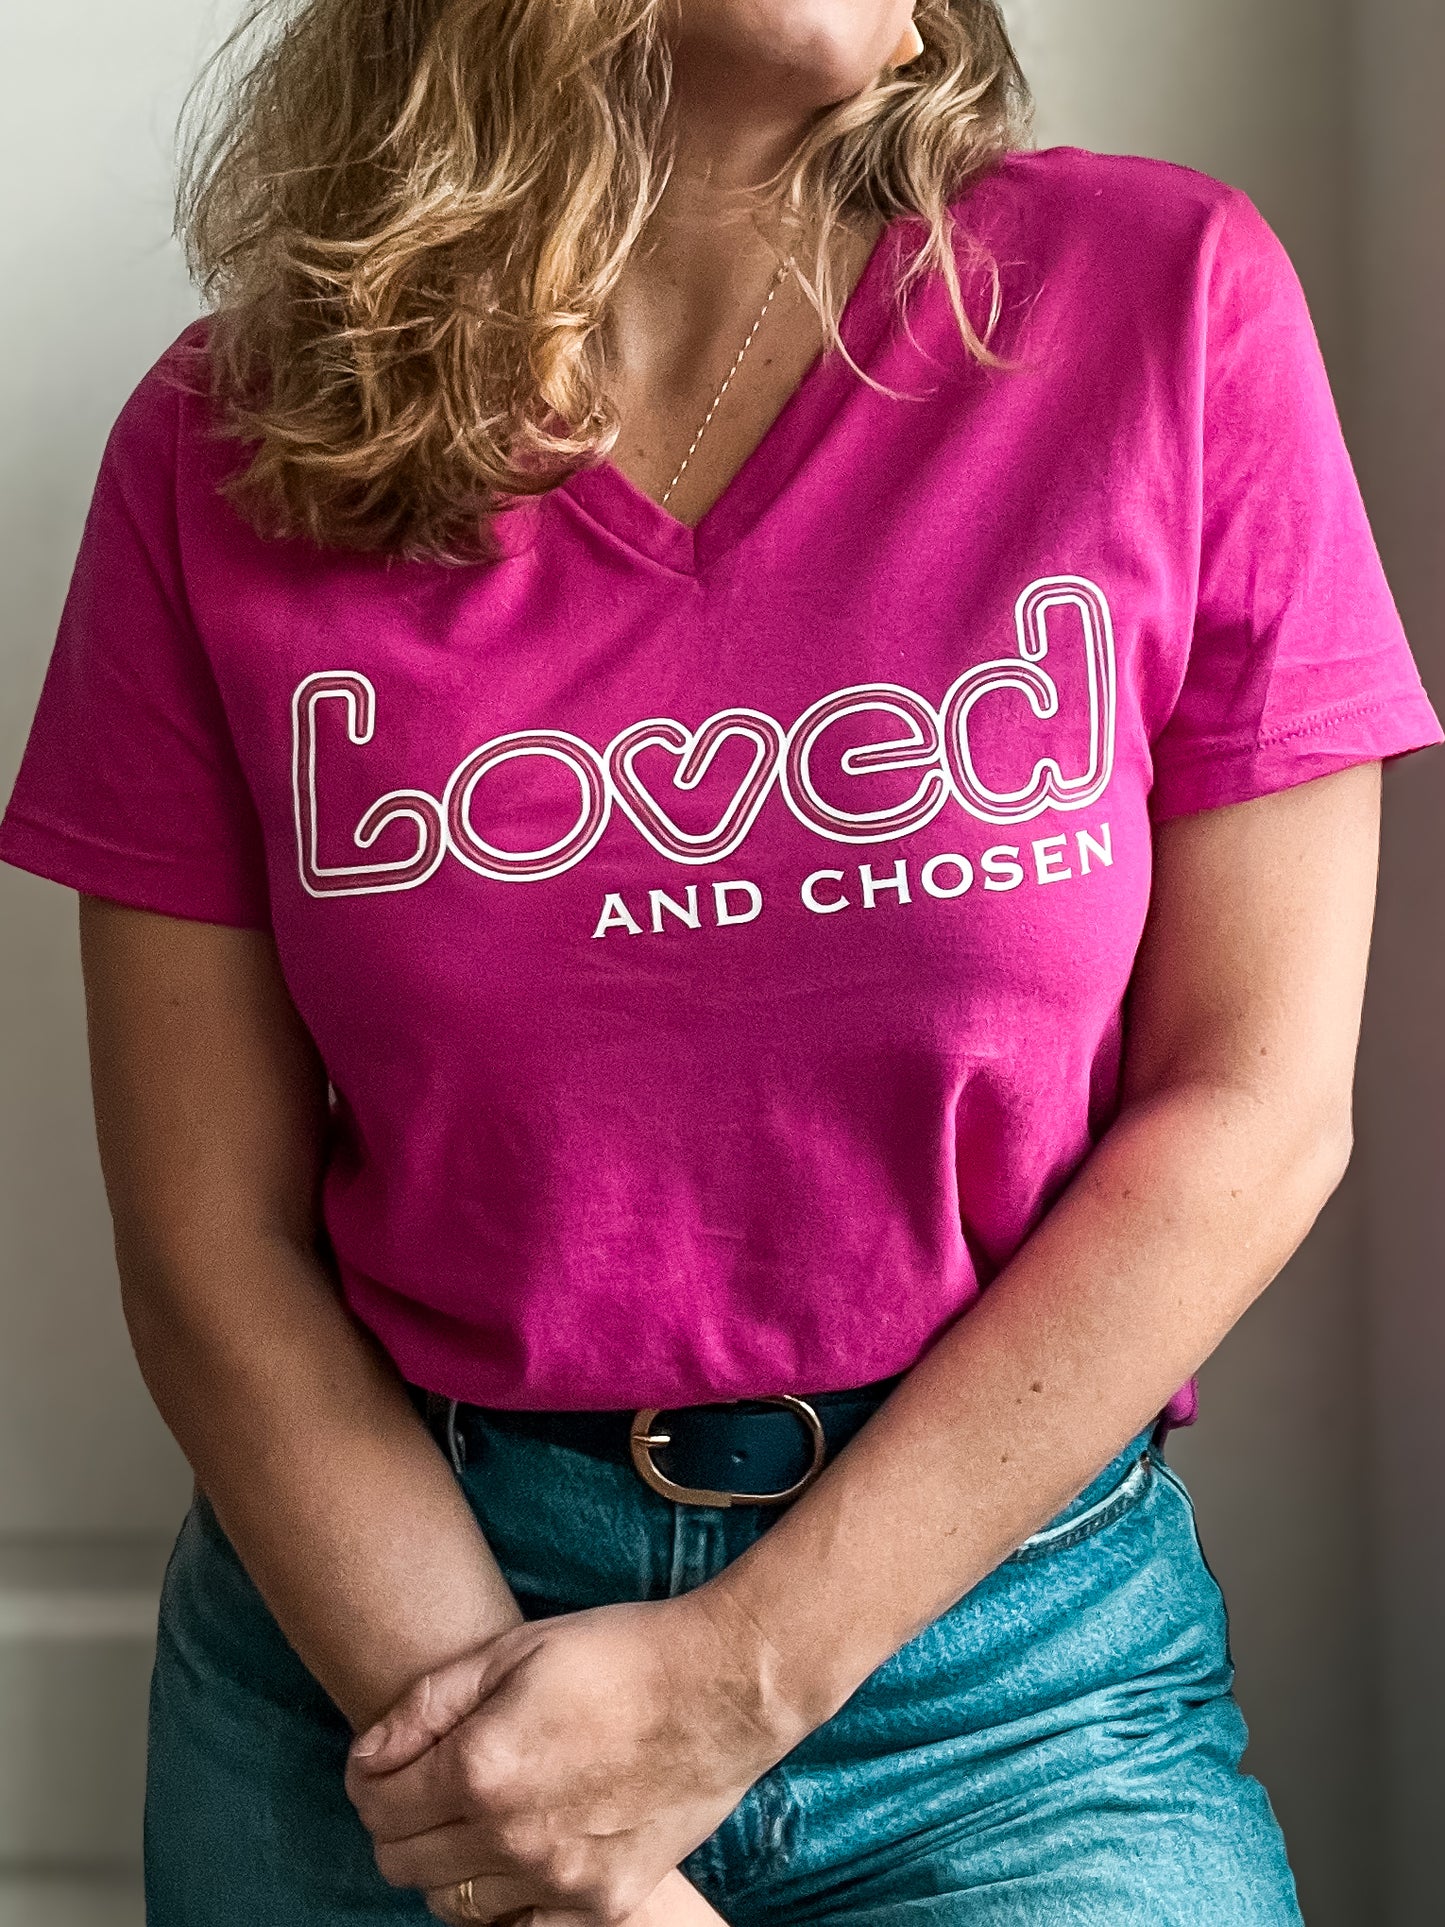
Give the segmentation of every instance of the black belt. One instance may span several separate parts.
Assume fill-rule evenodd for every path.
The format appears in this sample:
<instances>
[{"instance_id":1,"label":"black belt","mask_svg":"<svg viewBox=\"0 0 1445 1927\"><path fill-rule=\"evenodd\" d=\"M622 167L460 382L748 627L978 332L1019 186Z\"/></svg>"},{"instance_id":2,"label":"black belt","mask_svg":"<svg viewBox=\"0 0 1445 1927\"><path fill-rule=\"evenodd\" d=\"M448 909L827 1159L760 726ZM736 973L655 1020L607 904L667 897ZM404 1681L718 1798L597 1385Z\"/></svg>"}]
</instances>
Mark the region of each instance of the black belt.
<instances>
[{"instance_id":1,"label":"black belt","mask_svg":"<svg viewBox=\"0 0 1445 1927\"><path fill-rule=\"evenodd\" d=\"M677 1503L730 1507L742 1504L779 1505L794 1499L879 1406L903 1376L898 1374L864 1386L802 1397L787 1395L676 1407L629 1410L539 1411L478 1406L412 1387L418 1406L456 1453L467 1448L468 1433L480 1426L535 1439L633 1467L652 1490Z\"/></svg>"}]
</instances>

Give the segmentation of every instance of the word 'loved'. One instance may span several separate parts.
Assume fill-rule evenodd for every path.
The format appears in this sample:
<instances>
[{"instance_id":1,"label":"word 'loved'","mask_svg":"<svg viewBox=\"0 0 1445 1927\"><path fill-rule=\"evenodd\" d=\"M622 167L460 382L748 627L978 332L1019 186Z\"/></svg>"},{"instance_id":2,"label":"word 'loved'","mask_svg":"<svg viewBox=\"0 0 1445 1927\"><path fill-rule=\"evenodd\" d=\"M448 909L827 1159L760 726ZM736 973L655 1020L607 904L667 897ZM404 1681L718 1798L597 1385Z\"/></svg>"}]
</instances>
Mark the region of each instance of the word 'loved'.
<instances>
[{"instance_id":1,"label":"word 'loved'","mask_svg":"<svg viewBox=\"0 0 1445 1927\"><path fill-rule=\"evenodd\" d=\"M1016 654L972 664L934 701L893 683L858 684L821 696L787 727L762 710L740 705L714 714L694 729L673 718L655 716L626 726L600 749L567 730L537 727L503 732L468 752L437 793L410 785L389 790L365 808L349 834L363 861L324 861L322 827L342 813L327 797L336 741L322 754L317 712L332 705L344 712L346 740L352 747L370 743L376 724L376 689L359 669L321 670L305 677L292 692L292 774L297 856L302 887L314 898L417 889L450 857L474 873L498 882L528 884L559 876L586 859L618 814L661 856L680 866L723 862L744 843L774 792L797 822L819 838L838 844L882 843L914 835L953 804L978 821L1000 826L1027 822L1047 810L1076 811L1096 804L1110 785L1114 761L1117 705L1115 647L1110 609L1102 590L1082 577L1056 576L1030 584L1015 605ZM561 835L532 844L505 798L519 768L562 784ZM1013 789L994 786L980 766L979 744L1019 723L1047 732L1026 779ZM718 813L706 827L689 829L678 819L683 803L704 784L726 745L728 759L747 760L736 775L712 779ZM1069 705L1044 665L1060 624L1082 647L1082 669Z\"/></svg>"}]
</instances>

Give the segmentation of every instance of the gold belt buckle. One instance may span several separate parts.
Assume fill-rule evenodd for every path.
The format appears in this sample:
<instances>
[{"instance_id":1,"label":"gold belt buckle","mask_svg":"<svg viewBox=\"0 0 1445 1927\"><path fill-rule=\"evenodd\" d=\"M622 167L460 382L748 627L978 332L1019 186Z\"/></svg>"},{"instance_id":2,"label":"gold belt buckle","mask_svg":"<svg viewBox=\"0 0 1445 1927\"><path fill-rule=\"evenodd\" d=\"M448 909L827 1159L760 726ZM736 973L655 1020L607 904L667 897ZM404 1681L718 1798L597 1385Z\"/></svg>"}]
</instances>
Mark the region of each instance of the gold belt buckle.
<instances>
[{"instance_id":1,"label":"gold belt buckle","mask_svg":"<svg viewBox=\"0 0 1445 1927\"><path fill-rule=\"evenodd\" d=\"M794 1499L812 1483L821 1471L827 1448L822 1423L815 1409L804 1399L790 1395L769 1395L730 1402L769 1405L786 1409L798 1418L809 1436L812 1449L812 1463L794 1484L778 1493L745 1493L714 1491L706 1488L683 1486L669 1479L655 1464L651 1455L652 1448L672 1443L671 1434L652 1429L666 1408L643 1408L635 1413L631 1424L629 1442L633 1463L640 1476L653 1490L674 1502L725 1508L741 1505L779 1505Z\"/></svg>"}]
</instances>

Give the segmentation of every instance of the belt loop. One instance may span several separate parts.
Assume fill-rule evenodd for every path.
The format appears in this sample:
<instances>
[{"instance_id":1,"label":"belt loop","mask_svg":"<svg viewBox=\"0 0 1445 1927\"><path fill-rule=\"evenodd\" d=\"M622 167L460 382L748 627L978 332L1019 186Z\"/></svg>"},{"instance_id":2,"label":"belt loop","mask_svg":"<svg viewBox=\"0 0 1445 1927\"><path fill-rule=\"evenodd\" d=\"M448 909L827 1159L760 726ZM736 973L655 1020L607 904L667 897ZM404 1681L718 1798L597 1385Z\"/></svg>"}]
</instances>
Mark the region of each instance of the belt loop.
<instances>
[{"instance_id":1,"label":"belt loop","mask_svg":"<svg viewBox=\"0 0 1445 1927\"><path fill-rule=\"evenodd\" d=\"M465 1444L460 1434L457 1422L459 1399L451 1398L447 1403L445 1430L447 1448L454 1471L460 1476L464 1468L466 1457Z\"/></svg>"}]
</instances>

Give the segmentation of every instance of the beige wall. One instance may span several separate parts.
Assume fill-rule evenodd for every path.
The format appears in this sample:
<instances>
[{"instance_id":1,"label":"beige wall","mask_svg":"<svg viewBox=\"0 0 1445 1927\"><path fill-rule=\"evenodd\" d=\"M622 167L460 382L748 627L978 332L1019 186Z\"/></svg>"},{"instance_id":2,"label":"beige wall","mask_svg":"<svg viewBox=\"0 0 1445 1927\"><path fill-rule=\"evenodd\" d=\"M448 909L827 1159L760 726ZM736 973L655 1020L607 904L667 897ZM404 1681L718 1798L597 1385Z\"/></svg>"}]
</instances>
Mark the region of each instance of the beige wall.
<instances>
[{"instance_id":1,"label":"beige wall","mask_svg":"<svg viewBox=\"0 0 1445 1927\"><path fill-rule=\"evenodd\" d=\"M146 1400L123 1334L89 1117L73 897L0 867L0 1924L15 1927L140 1927L140 1903L132 1888L99 1884L96 1875L138 1855L144 1710L159 1560L186 1502L187 1470ZM105 432L129 388L195 309L168 231L170 126L213 19L206 0L51 0L0 8L0 70L8 79L0 136L0 218L7 268L0 340L0 789L7 792L34 702ZM5 1877L37 1863L48 1871L40 1882ZM66 1866L87 1877L69 1885L54 1874Z\"/></svg>"},{"instance_id":2,"label":"beige wall","mask_svg":"<svg viewBox=\"0 0 1445 1927\"><path fill-rule=\"evenodd\" d=\"M1390 1806L1399 1927L1439 1918L1425 1907L1435 1805L1445 1787L1433 1737L1445 1708L1445 1666L1433 1635L1445 1603L1445 1559L1440 1550L1442 1235L1432 1190L1441 1169L1444 1030L1435 1009L1444 923L1438 837L1445 758L1393 781L1390 849L1357 1172L1308 1247L1205 1373L1203 1424L1172 1451L1198 1495L1206 1548L1231 1598L1241 1692L1255 1732L1254 1758L1290 1830L1313 1927L1384 1923L1375 1823ZM1436 529L1445 478L1445 397L1438 369L1442 151L1424 146L1442 63L1440 0L1359 0L1357 43L1345 0L1016 0L1011 10L1041 97L1043 137L1169 156L1229 178L1254 194L1299 261L1366 468L1386 550L1422 649L1441 662ZM8 99L0 187L13 274L0 326L0 557L8 590L0 632L0 788L18 757L105 428L135 378L193 310L166 228L167 137L174 106L213 17L207 0L54 0L5 12L0 62L27 79ZM70 898L0 870L0 1466L0 1595L7 1551L32 1538L78 1543L169 1531L184 1504L185 1471L140 1390L119 1320L87 1111ZM1438 197L1431 233L1412 206L1424 178ZM1376 1746L1376 1652L1388 1722Z\"/></svg>"},{"instance_id":3,"label":"beige wall","mask_svg":"<svg viewBox=\"0 0 1445 1927\"><path fill-rule=\"evenodd\" d=\"M50 0L3 9L0 66L11 78L1 125L0 222L10 268L0 320L0 475L0 787L7 791L31 712L106 429L130 387L195 309L168 232L169 129L210 18L197 0ZM178 1455L149 1411L123 1339L89 1122L72 896L0 867L0 1457L0 1535L132 1532L173 1526L185 1489Z\"/></svg>"},{"instance_id":4,"label":"beige wall","mask_svg":"<svg viewBox=\"0 0 1445 1927\"><path fill-rule=\"evenodd\" d=\"M1379 1918L1396 1927L1436 1927L1445 1915L1439 1849L1445 1683L1445 837L1445 752L1402 766L1393 784L1372 995L1367 1018L1360 1111L1362 1172L1366 1188L1374 1440L1373 1479L1383 1747L1379 1763L1386 1828ZM1437 708L1445 712L1445 319L1445 7L1440 0L1364 0L1356 24L1357 245L1354 262L1361 321L1359 415L1362 464L1382 549Z\"/></svg>"}]
</instances>

